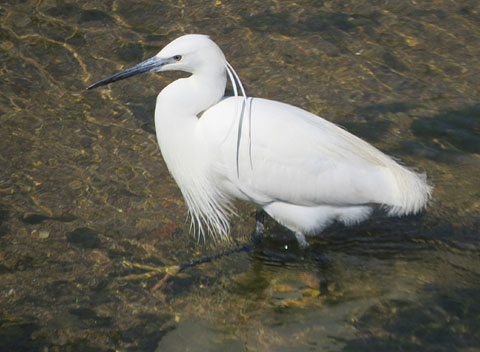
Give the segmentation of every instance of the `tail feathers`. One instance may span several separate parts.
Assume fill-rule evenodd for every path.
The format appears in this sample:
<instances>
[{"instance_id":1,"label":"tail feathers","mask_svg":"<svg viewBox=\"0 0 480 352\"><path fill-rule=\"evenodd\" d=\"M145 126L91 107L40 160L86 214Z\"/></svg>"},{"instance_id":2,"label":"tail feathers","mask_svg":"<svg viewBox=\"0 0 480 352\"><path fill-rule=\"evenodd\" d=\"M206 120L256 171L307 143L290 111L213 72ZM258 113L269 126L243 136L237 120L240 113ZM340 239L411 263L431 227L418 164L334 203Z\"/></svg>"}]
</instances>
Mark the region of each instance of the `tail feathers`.
<instances>
[{"instance_id":1,"label":"tail feathers","mask_svg":"<svg viewBox=\"0 0 480 352\"><path fill-rule=\"evenodd\" d=\"M395 168L391 168L390 170L395 181L396 189L392 201L387 203L389 216L399 216L418 213L426 207L428 202L431 198L433 187L427 183L426 174L417 173L407 168L397 164Z\"/></svg>"}]
</instances>

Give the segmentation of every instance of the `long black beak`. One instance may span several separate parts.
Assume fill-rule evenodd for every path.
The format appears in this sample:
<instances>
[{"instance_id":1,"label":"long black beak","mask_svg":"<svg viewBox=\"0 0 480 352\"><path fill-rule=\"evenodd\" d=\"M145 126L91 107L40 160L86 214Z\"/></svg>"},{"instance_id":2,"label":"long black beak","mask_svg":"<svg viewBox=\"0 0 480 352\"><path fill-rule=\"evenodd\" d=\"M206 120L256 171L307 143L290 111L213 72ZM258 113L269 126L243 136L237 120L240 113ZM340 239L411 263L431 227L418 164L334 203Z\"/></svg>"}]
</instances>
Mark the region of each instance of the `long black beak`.
<instances>
[{"instance_id":1,"label":"long black beak","mask_svg":"<svg viewBox=\"0 0 480 352\"><path fill-rule=\"evenodd\" d=\"M86 88L88 90L117 81L124 79L146 72L156 71L162 66L171 62L172 59L162 59L155 56L142 62L137 65L125 70L115 74L109 77L99 81Z\"/></svg>"}]
</instances>

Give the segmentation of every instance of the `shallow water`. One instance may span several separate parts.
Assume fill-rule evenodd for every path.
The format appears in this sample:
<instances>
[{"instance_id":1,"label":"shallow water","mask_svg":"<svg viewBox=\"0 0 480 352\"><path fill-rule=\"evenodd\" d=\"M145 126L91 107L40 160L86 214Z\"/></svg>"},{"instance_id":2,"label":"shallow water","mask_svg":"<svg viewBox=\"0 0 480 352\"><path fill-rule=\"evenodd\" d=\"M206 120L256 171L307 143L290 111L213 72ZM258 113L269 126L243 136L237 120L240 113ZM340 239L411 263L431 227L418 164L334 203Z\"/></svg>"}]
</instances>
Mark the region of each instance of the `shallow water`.
<instances>
[{"instance_id":1,"label":"shallow water","mask_svg":"<svg viewBox=\"0 0 480 352\"><path fill-rule=\"evenodd\" d=\"M26 1L0 1L0 312L0 346L2 351L375 351L480 351L480 216L480 122L480 6L477 1L394 2L366 1L164 1ZM156 93L180 74L145 75L90 92L83 90L87 85L154 55L168 42L184 33L208 33L221 47L241 77L248 94L292 103L341 125L407 164L425 170L435 187L432 204L424 214L394 220L379 213L358 227L333 227L311 240L311 251L299 251L292 237L273 223L267 223L267 238L261 246L252 250L249 235L253 227L253 208L243 205L233 223L232 242L215 244L212 240L198 243L189 233L184 202L159 153L154 134L153 115ZM238 248L243 250L180 271L151 293L164 270Z\"/></svg>"}]
</instances>

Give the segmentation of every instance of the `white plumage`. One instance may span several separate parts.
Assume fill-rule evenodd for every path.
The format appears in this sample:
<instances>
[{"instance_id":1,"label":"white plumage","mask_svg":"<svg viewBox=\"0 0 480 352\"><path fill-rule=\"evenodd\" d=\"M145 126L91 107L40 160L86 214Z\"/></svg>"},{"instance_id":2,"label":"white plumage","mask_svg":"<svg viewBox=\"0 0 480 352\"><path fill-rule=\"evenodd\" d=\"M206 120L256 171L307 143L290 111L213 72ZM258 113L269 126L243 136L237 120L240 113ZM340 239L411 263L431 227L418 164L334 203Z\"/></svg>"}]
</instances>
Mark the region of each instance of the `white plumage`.
<instances>
[{"instance_id":1,"label":"white plumage","mask_svg":"<svg viewBox=\"0 0 480 352\"><path fill-rule=\"evenodd\" d=\"M369 144L332 123L291 105L265 99L240 97L224 97L228 73L236 93L238 83L243 90L240 81L217 45L205 35L186 35L173 41L154 57L134 67L92 85L89 89L140 73L150 71L180 70L192 73L190 77L177 80L169 85L158 95L155 116L157 137L164 160L185 197L191 215L201 234L207 232L224 237L228 235L230 215L234 213L231 201L238 199L251 202L262 208L277 221L294 232L301 245L307 245L304 236L318 233L335 220L351 225L366 219L371 213L371 203L384 204L389 215L400 215L417 213L425 207L430 197L431 187L427 184L425 175L416 173L402 166Z\"/></svg>"}]
</instances>

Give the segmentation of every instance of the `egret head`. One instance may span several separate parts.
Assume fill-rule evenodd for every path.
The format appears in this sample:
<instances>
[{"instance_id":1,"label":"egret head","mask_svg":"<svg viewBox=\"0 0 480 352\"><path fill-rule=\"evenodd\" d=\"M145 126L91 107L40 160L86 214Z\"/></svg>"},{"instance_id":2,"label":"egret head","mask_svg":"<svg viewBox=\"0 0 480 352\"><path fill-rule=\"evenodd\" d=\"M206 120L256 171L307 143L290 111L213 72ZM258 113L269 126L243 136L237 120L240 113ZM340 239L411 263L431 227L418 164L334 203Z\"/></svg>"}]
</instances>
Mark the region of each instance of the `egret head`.
<instances>
[{"instance_id":1,"label":"egret head","mask_svg":"<svg viewBox=\"0 0 480 352\"><path fill-rule=\"evenodd\" d=\"M223 52L207 35L191 34L177 38L166 46L155 56L142 62L135 66L120 72L98 82L86 88L91 89L146 72L157 72L177 70L194 74L203 72L225 74L225 69L226 61Z\"/></svg>"}]
</instances>

